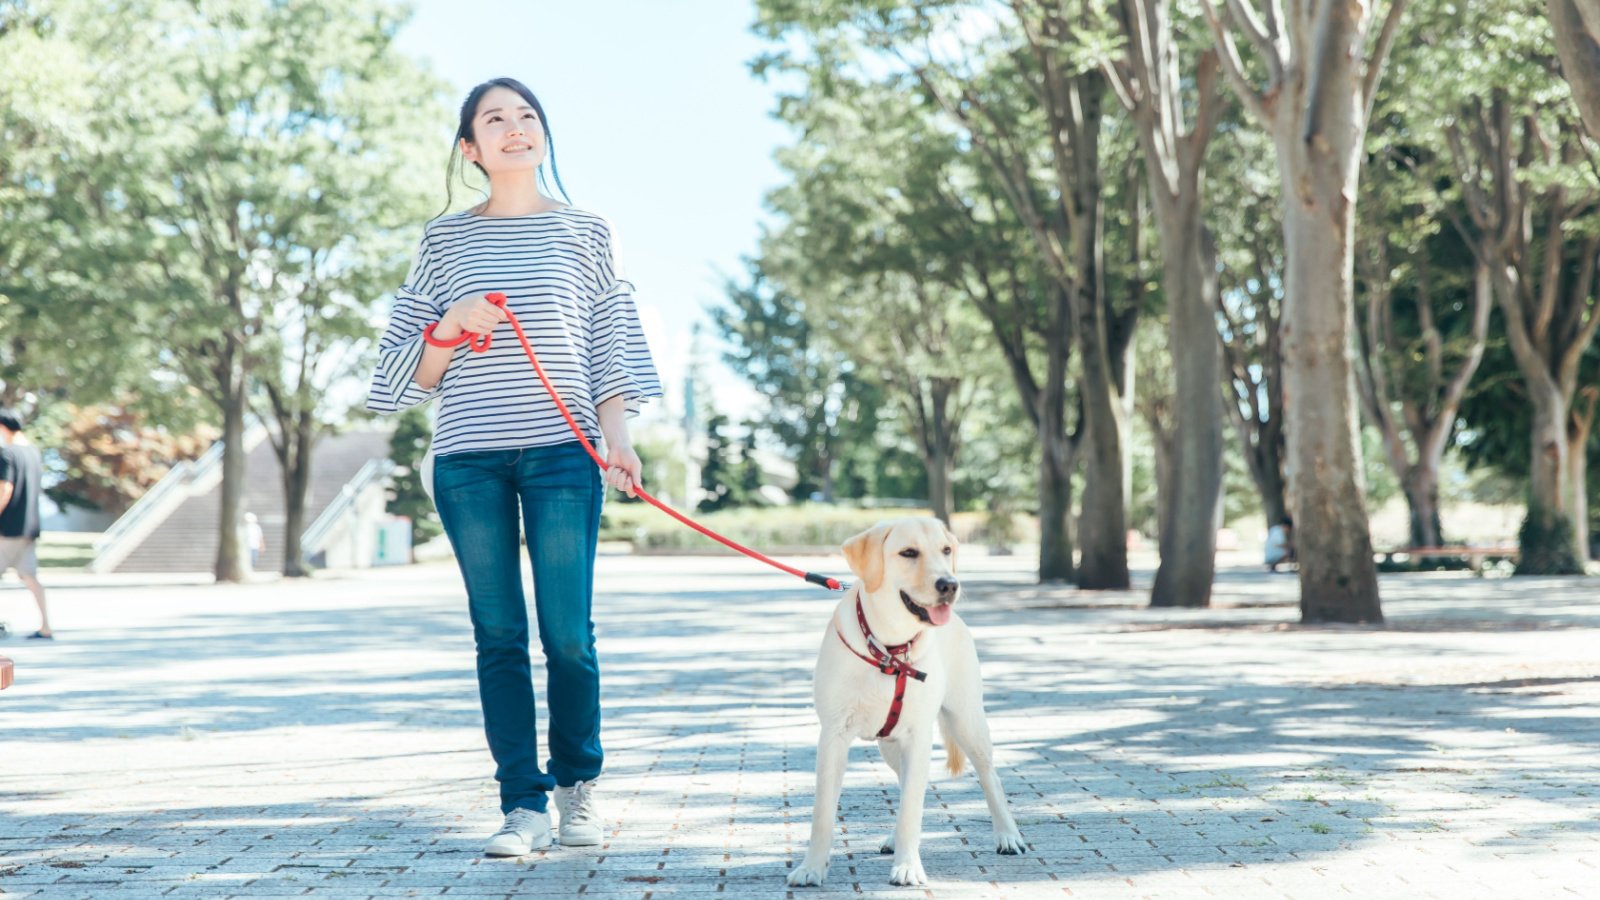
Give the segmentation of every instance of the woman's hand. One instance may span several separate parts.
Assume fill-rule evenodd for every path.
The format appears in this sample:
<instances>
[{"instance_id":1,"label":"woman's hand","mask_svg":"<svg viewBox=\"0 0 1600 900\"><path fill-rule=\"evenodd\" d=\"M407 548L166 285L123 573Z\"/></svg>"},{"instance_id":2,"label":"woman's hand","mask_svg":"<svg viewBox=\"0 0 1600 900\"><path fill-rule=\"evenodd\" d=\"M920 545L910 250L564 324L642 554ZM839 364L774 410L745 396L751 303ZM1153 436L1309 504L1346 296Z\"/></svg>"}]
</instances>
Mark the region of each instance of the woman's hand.
<instances>
[{"instance_id":1,"label":"woman's hand","mask_svg":"<svg viewBox=\"0 0 1600 900\"><path fill-rule=\"evenodd\" d=\"M641 460L630 445L623 444L608 447L606 482L617 489L625 491L630 497L636 497L635 488L640 486Z\"/></svg>"},{"instance_id":2,"label":"woman's hand","mask_svg":"<svg viewBox=\"0 0 1600 900\"><path fill-rule=\"evenodd\" d=\"M440 327L435 331L435 336L445 340L455 339L462 331L477 334L490 334L502 322L507 321L508 317L504 309L490 302L484 294L462 300L452 305L443 316Z\"/></svg>"}]
</instances>

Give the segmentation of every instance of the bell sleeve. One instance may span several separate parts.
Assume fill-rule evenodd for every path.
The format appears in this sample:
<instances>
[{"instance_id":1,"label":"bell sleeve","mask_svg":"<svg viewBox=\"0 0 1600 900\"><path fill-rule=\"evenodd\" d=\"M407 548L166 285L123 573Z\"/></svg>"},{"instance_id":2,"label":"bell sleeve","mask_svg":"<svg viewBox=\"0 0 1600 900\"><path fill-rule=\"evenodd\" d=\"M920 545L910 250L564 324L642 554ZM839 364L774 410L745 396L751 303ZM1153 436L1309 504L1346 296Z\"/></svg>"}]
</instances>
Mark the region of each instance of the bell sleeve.
<instances>
[{"instance_id":1,"label":"bell sleeve","mask_svg":"<svg viewBox=\"0 0 1600 900\"><path fill-rule=\"evenodd\" d=\"M594 304L590 327L590 353L589 373L591 392L596 407L615 396L623 397L626 418L640 414L642 401L663 396L658 373L644 334L633 293L634 287L624 274L614 229L607 223L601 231L597 257L599 291Z\"/></svg>"},{"instance_id":2,"label":"bell sleeve","mask_svg":"<svg viewBox=\"0 0 1600 900\"><path fill-rule=\"evenodd\" d=\"M412 380L425 348L422 331L442 318L443 309L436 299L438 292L438 270L426 233L417 250L405 281L397 291L389 322L379 342L379 356L371 381L366 408L374 413L393 413L431 400L441 393L439 386L427 390Z\"/></svg>"}]
</instances>

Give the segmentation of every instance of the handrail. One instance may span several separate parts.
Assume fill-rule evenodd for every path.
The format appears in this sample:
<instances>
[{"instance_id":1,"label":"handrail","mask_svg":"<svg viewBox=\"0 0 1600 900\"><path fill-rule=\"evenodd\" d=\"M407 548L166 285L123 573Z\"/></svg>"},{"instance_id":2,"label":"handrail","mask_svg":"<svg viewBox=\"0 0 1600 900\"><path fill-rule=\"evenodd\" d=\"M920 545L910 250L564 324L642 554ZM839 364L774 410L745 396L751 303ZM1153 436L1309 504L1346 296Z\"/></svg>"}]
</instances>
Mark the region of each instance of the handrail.
<instances>
[{"instance_id":1,"label":"handrail","mask_svg":"<svg viewBox=\"0 0 1600 900\"><path fill-rule=\"evenodd\" d=\"M167 496L192 479L192 472L196 467L194 463L184 460L174 465L157 484L147 491L103 533L93 543L95 554L100 554L127 534L131 532L155 510Z\"/></svg>"},{"instance_id":2,"label":"handrail","mask_svg":"<svg viewBox=\"0 0 1600 900\"><path fill-rule=\"evenodd\" d=\"M301 533L301 554L308 557L320 551L323 542L371 483L388 475L396 467L392 460L385 458L375 458L369 460L340 490L339 494L331 501L314 522Z\"/></svg>"},{"instance_id":3,"label":"handrail","mask_svg":"<svg viewBox=\"0 0 1600 900\"><path fill-rule=\"evenodd\" d=\"M184 501L197 492L209 490L219 476L226 442L218 438L203 454L191 461L180 461L153 487L142 496L94 542L95 559L88 566L90 571L103 572L119 564L135 549L135 543L156 527ZM247 454L266 434L265 425L254 421L244 430L242 444Z\"/></svg>"}]
</instances>

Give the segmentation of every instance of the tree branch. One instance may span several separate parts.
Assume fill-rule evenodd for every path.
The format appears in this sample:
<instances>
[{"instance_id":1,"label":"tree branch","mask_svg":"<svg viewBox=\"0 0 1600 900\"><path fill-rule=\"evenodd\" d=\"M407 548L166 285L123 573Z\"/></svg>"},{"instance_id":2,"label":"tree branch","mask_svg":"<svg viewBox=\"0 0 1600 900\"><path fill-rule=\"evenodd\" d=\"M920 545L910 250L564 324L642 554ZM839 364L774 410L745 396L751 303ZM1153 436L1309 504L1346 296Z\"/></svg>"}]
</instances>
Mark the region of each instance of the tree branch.
<instances>
[{"instance_id":1,"label":"tree branch","mask_svg":"<svg viewBox=\"0 0 1600 900\"><path fill-rule=\"evenodd\" d=\"M1261 125L1270 129L1274 121L1273 113L1264 94L1256 89L1245 75L1242 61L1231 35L1219 19L1213 0L1201 0L1202 8L1217 45L1226 72L1237 96Z\"/></svg>"},{"instance_id":2,"label":"tree branch","mask_svg":"<svg viewBox=\"0 0 1600 900\"><path fill-rule=\"evenodd\" d=\"M1391 0L1391 4L1380 31L1377 43L1368 54L1366 58L1366 71L1363 82L1364 123L1370 120L1378 87L1394 40L1397 33L1400 19L1410 0Z\"/></svg>"}]
</instances>

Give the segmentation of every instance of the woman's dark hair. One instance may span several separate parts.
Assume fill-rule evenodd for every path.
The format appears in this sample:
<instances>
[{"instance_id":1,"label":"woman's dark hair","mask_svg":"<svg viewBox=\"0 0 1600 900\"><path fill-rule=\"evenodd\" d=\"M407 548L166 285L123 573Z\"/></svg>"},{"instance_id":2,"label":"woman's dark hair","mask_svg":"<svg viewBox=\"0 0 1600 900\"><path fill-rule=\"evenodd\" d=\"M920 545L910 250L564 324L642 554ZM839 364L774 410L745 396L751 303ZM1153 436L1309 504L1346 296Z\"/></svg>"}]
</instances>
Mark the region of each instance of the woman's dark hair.
<instances>
[{"instance_id":1,"label":"woman's dark hair","mask_svg":"<svg viewBox=\"0 0 1600 900\"><path fill-rule=\"evenodd\" d=\"M548 119L537 97L521 82L508 76L490 80L475 86L469 93L460 109L458 128L453 141L450 161L447 167L447 204L441 216L453 206L453 185L458 173L465 186L471 187L465 180L463 160L460 151L460 142L464 139L477 144L474 125L476 110L484 94L498 86L513 90L530 105L538 116L543 132L551 173L562 197L570 204L571 200L562 184L556 163L554 143ZM544 167L542 163L538 171L541 187L548 192L549 188L544 176ZM476 161L473 166L487 177L487 172Z\"/></svg>"}]
</instances>

